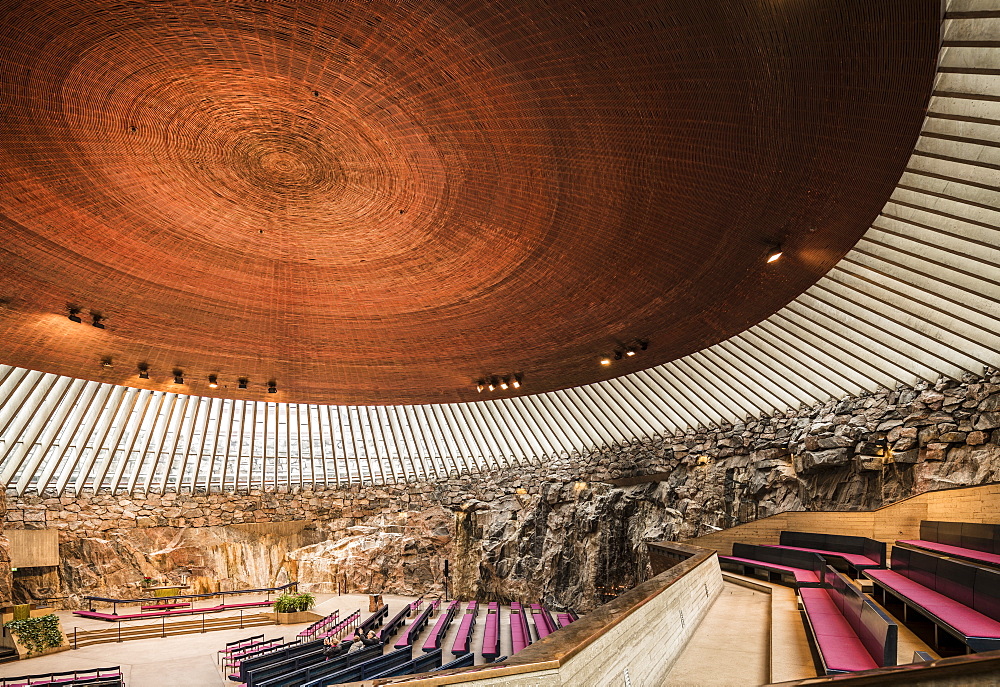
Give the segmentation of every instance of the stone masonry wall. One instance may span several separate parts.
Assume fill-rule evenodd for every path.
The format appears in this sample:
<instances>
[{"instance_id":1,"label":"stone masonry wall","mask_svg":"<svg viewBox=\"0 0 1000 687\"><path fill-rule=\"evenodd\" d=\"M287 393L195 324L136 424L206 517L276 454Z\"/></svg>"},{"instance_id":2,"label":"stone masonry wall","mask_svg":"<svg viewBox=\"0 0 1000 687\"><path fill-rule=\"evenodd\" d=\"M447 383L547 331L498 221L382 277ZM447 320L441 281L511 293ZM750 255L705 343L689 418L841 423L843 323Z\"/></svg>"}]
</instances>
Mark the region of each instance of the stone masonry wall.
<instances>
[{"instance_id":1,"label":"stone masonry wall","mask_svg":"<svg viewBox=\"0 0 1000 687\"><path fill-rule=\"evenodd\" d=\"M194 569L204 577L258 585L295 576L321 590L384 591L440 588L439 560L450 556L453 566L452 590L482 599L527 600L542 597L554 605L584 609L647 576L645 540L681 539L787 510L845 510L873 508L922 491L1000 481L1000 375L990 369L986 375L858 396L780 415L558 457L515 469L458 476L438 482L315 490L250 491L236 494L93 495L74 497L9 496L8 528L54 528L61 532L63 570L21 587L75 594L124 589L147 573L167 576L176 568ZM287 522L307 521L295 540L264 540L245 525ZM93 572L102 565L119 567L114 575ZM416 565L423 555L433 564ZM621 486L641 478L649 482Z\"/></svg>"}]
</instances>

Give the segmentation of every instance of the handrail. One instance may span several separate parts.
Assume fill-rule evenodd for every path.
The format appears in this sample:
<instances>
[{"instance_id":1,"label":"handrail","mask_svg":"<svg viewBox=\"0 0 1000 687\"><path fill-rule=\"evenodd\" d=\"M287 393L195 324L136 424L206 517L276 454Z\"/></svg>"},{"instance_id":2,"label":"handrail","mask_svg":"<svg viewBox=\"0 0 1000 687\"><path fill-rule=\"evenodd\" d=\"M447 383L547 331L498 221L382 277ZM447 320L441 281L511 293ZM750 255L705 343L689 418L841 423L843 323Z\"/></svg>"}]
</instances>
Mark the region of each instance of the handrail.
<instances>
[{"instance_id":1,"label":"handrail","mask_svg":"<svg viewBox=\"0 0 1000 687\"><path fill-rule=\"evenodd\" d=\"M852 687L860 687L890 685L918 685L926 681L937 685L946 684L995 684L991 682L973 682L969 679L977 675L991 675L995 678L1000 672L1000 650L939 659L927 662L907 664L858 672L809 678L778 683L774 683L770 686L793 687L812 685L848 685ZM952 681L960 677L962 682Z\"/></svg>"},{"instance_id":2,"label":"handrail","mask_svg":"<svg viewBox=\"0 0 1000 687\"><path fill-rule=\"evenodd\" d=\"M265 592L283 591L294 587L297 591L298 582L294 581L278 587L221 591L210 593L165 596L130 599L101 597L95 596L84 596L81 598L93 601L99 601L107 603L118 604L136 603L150 601L161 601L173 599L202 598L210 598L216 596Z\"/></svg>"},{"instance_id":3,"label":"handrail","mask_svg":"<svg viewBox=\"0 0 1000 687\"><path fill-rule=\"evenodd\" d=\"M361 683L368 687L403 684L413 687L453 684L556 669L600 638L707 560L716 555L714 550L673 542L648 542L654 577L642 583L557 632L529 646L503 662L417 675L368 680Z\"/></svg>"}]
</instances>

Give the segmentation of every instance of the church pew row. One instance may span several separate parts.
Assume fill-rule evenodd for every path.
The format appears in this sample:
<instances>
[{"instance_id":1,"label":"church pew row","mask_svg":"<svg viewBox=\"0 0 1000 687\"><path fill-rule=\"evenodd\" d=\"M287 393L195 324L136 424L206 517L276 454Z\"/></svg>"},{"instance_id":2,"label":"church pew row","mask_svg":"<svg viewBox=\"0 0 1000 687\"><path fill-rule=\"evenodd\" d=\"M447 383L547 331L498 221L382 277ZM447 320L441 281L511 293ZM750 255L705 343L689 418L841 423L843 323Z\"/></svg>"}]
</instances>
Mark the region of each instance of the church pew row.
<instances>
[{"instance_id":1,"label":"church pew row","mask_svg":"<svg viewBox=\"0 0 1000 687\"><path fill-rule=\"evenodd\" d=\"M371 676L371 679L392 677L422 673L435 671L441 669L441 663L442 651L438 649L431 652L425 653L401 665L390 668L382 672Z\"/></svg>"},{"instance_id":2,"label":"church pew row","mask_svg":"<svg viewBox=\"0 0 1000 687\"><path fill-rule=\"evenodd\" d=\"M291 642L268 646L246 653L233 663L232 668L235 672L228 675L229 679L237 682L246 683L248 672L278 662L316 651L322 651L323 644L319 639L304 642L297 638ZM388 614L388 607L383 605L366 619L359 627L372 629Z\"/></svg>"},{"instance_id":3,"label":"church pew row","mask_svg":"<svg viewBox=\"0 0 1000 687\"><path fill-rule=\"evenodd\" d=\"M471 652L459 656L452 661L441 666L438 670L447 670L473 666L475 662L475 654Z\"/></svg>"},{"instance_id":4,"label":"church pew row","mask_svg":"<svg viewBox=\"0 0 1000 687\"><path fill-rule=\"evenodd\" d=\"M245 678L244 683L246 687L255 687L276 677L291 674L324 661L324 651L325 647L322 641L309 642L310 650L281 658L260 663L244 671Z\"/></svg>"},{"instance_id":5,"label":"church pew row","mask_svg":"<svg viewBox=\"0 0 1000 687\"><path fill-rule=\"evenodd\" d=\"M799 591L805 613L806 625L819 656L826 674L837 674L896 665L898 627L877 605L851 583L846 576L827 566L822 573L822 587L804 588Z\"/></svg>"},{"instance_id":6,"label":"church pew row","mask_svg":"<svg viewBox=\"0 0 1000 687\"><path fill-rule=\"evenodd\" d=\"M316 635L312 638L319 639L324 639L328 637L336 637L338 638L349 630L354 627L360 617L360 608L342 620L335 625Z\"/></svg>"},{"instance_id":7,"label":"church pew row","mask_svg":"<svg viewBox=\"0 0 1000 687\"><path fill-rule=\"evenodd\" d=\"M283 638L272 638L270 639L265 639L243 647L224 656L222 662L224 669L229 670L235 669L244 659L253 655L260 651L278 647L286 643Z\"/></svg>"},{"instance_id":8,"label":"church pew row","mask_svg":"<svg viewBox=\"0 0 1000 687\"><path fill-rule=\"evenodd\" d=\"M54 687L74 687L78 685L90 687L101 687L122 686L124 678L120 666L105 668L56 672L0 678L0 687L30 687L50 685Z\"/></svg>"},{"instance_id":9,"label":"church pew row","mask_svg":"<svg viewBox=\"0 0 1000 687\"><path fill-rule=\"evenodd\" d=\"M1000 566L1000 525L992 524L930 521L920 521L920 538L916 540L901 540L896 542L897 546L918 549L965 560L976 564L995 568Z\"/></svg>"},{"instance_id":10,"label":"church pew row","mask_svg":"<svg viewBox=\"0 0 1000 687\"><path fill-rule=\"evenodd\" d=\"M381 626L388 614L388 605L383 604L365 620L358 627L362 634L366 634L370 631Z\"/></svg>"},{"instance_id":11,"label":"church pew row","mask_svg":"<svg viewBox=\"0 0 1000 687\"><path fill-rule=\"evenodd\" d=\"M353 666L381 657L384 646L380 644L366 647L338 656L327 659L321 653L319 657L293 670L278 670L276 666L266 677L245 687L297 687L336 673L348 670Z\"/></svg>"},{"instance_id":12,"label":"church pew row","mask_svg":"<svg viewBox=\"0 0 1000 687\"><path fill-rule=\"evenodd\" d=\"M411 661L412 647L405 647L387 654L358 663L339 671L302 684L302 687L326 687L339 684L369 679L393 668L399 667Z\"/></svg>"},{"instance_id":13,"label":"church pew row","mask_svg":"<svg viewBox=\"0 0 1000 687\"><path fill-rule=\"evenodd\" d=\"M419 634L428 623L431 616L438 606L439 599L433 603L429 604L414 620L403 634L397 641L393 648L397 649L407 647L411 647Z\"/></svg>"},{"instance_id":14,"label":"church pew row","mask_svg":"<svg viewBox=\"0 0 1000 687\"><path fill-rule=\"evenodd\" d=\"M871 568L883 568L886 564L886 546L884 542L865 537L788 531L782 531L779 536L779 545L765 544L766 547L817 554L833 564L842 563L853 577L857 578L863 570Z\"/></svg>"},{"instance_id":15,"label":"church pew row","mask_svg":"<svg viewBox=\"0 0 1000 687\"><path fill-rule=\"evenodd\" d=\"M229 642L225 645L224 649L218 651L217 662L229 657L232 653L240 652L257 644L263 643L264 639L264 634L254 635L254 636Z\"/></svg>"},{"instance_id":16,"label":"church pew row","mask_svg":"<svg viewBox=\"0 0 1000 687\"><path fill-rule=\"evenodd\" d=\"M449 603L445 611L439 617L422 648L424 652L432 651L440 648L444 638L460 606L460 602L456 600Z\"/></svg>"},{"instance_id":17,"label":"church pew row","mask_svg":"<svg viewBox=\"0 0 1000 687\"><path fill-rule=\"evenodd\" d=\"M337 623L339 619L339 610L335 610L330 614L313 623L298 633L298 638L313 638Z\"/></svg>"},{"instance_id":18,"label":"church pew row","mask_svg":"<svg viewBox=\"0 0 1000 687\"><path fill-rule=\"evenodd\" d=\"M488 661L493 659L500 654L500 608L498 602L492 602L488 604L481 654Z\"/></svg>"},{"instance_id":19,"label":"church pew row","mask_svg":"<svg viewBox=\"0 0 1000 687\"><path fill-rule=\"evenodd\" d=\"M461 620L458 631L451 650L452 655L457 656L467 653L471 651L471 639L475 626L478 605L478 601L471 601L467 606L466 611Z\"/></svg>"},{"instance_id":20,"label":"church pew row","mask_svg":"<svg viewBox=\"0 0 1000 687\"><path fill-rule=\"evenodd\" d=\"M520 603L514 602L511 604L510 617L510 623L512 643L512 654L516 654L532 643L530 632L524 610Z\"/></svg>"},{"instance_id":21,"label":"church pew row","mask_svg":"<svg viewBox=\"0 0 1000 687\"><path fill-rule=\"evenodd\" d=\"M385 623L379 633L379 641L384 644L396 633L398 629L404 625L405 619L411 615L414 609L412 604L407 604L391 619Z\"/></svg>"},{"instance_id":22,"label":"church pew row","mask_svg":"<svg viewBox=\"0 0 1000 687\"><path fill-rule=\"evenodd\" d=\"M536 633L539 639L549 635L557 629L556 625L552 619L550 613L541 604L531 604L530 608L533 622L536 628Z\"/></svg>"},{"instance_id":23,"label":"church pew row","mask_svg":"<svg viewBox=\"0 0 1000 687\"><path fill-rule=\"evenodd\" d=\"M290 642L256 651L244 657L235 668L236 672L228 675L229 679L235 682L246 683L248 673L253 670L267 665L271 663L285 660L316 651L322 651L322 642L318 640L307 642L301 642L297 639Z\"/></svg>"},{"instance_id":24,"label":"church pew row","mask_svg":"<svg viewBox=\"0 0 1000 687\"><path fill-rule=\"evenodd\" d=\"M557 623L560 628L565 627L575 621L572 615L568 613L557 613Z\"/></svg>"},{"instance_id":25,"label":"church pew row","mask_svg":"<svg viewBox=\"0 0 1000 687\"><path fill-rule=\"evenodd\" d=\"M914 611L918 618L929 620L934 626L934 640L939 650L949 637L956 639L973 651L987 651L1000 649L1000 572L968 563L902 547L893 547L891 569L866 570L864 575L874 582L876 599L883 603L896 602L903 605L904 623Z\"/></svg>"},{"instance_id":26,"label":"church pew row","mask_svg":"<svg viewBox=\"0 0 1000 687\"><path fill-rule=\"evenodd\" d=\"M757 545L745 544L737 542L732 547L733 555L718 555L721 568L747 575L765 574L769 582L781 582L797 588L819 586L820 572L826 565L822 557L815 553Z\"/></svg>"}]
</instances>

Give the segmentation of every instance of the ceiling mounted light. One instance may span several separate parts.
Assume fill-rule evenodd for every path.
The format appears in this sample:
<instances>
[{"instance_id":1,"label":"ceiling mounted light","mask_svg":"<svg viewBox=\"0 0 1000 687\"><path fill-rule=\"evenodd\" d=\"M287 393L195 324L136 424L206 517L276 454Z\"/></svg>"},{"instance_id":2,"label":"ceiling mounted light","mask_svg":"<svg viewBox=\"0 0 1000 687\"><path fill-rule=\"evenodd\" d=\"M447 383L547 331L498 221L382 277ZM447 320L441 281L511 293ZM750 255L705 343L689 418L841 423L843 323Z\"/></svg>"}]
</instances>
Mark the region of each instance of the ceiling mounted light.
<instances>
[{"instance_id":1,"label":"ceiling mounted light","mask_svg":"<svg viewBox=\"0 0 1000 687\"><path fill-rule=\"evenodd\" d=\"M514 389L519 389L521 385L522 377L520 374L515 374L512 379L511 384Z\"/></svg>"},{"instance_id":2,"label":"ceiling mounted light","mask_svg":"<svg viewBox=\"0 0 1000 687\"><path fill-rule=\"evenodd\" d=\"M631 357L632 357L636 355L636 351L632 348L628 348L627 350L626 348L625 355Z\"/></svg>"},{"instance_id":3,"label":"ceiling mounted light","mask_svg":"<svg viewBox=\"0 0 1000 687\"><path fill-rule=\"evenodd\" d=\"M505 377L500 379L500 388L503 390L507 390L509 387L508 379L509 378Z\"/></svg>"},{"instance_id":4,"label":"ceiling mounted light","mask_svg":"<svg viewBox=\"0 0 1000 687\"><path fill-rule=\"evenodd\" d=\"M138 377L141 379L149 379L149 373L148 364L143 362L138 364Z\"/></svg>"},{"instance_id":5,"label":"ceiling mounted light","mask_svg":"<svg viewBox=\"0 0 1000 687\"><path fill-rule=\"evenodd\" d=\"M640 339L639 344L640 349L644 351L648 349L649 342L646 340L641 340Z\"/></svg>"},{"instance_id":6,"label":"ceiling mounted light","mask_svg":"<svg viewBox=\"0 0 1000 687\"><path fill-rule=\"evenodd\" d=\"M173 370L173 377L174 375L173 384L184 384L183 371L178 369Z\"/></svg>"},{"instance_id":7,"label":"ceiling mounted light","mask_svg":"<svg viewBox=\"0 0 1000 687\"><path fill-rule=\"evenodd\" d=\"M768 254L766 261L768 264L775 262L781 258L783 254L782 246L778 245L773 247Z\"/></svg>"},{"instance_id":8,"label":"ceiling mounted light","mask_svg":"<svg viewBox=\"0 0 1000 687\"><path fill-rule=\"evenodd\" d=\"M600 360L600 364L606 366L610 365L612 360L608 357L602 357Z\"/></svg>"},{"instance_id":9,"label":"ceiling mounted light","mask_svg":"<svg viewBox=\"0 0 1000 687\"><path fill-rule=\"evenodd\" d=\"M218 384L217 375L211 373L208 377L208 386L213 389L218 388Z\"/></svg>"},{"instance_id":10,"label":"ceiling mounted light","mask_svg":"<svg viewBox=\"0 0 1000 687\"><path fill-rule=\"evenodd\" d=\"M481 394L485 387L485 383L484 380L478 380L476 384L477 392Z\"/></svg>"},{"instance_id":11,"label":"ceiling mounted light","mask_svg":"<svg viewBox=\"0 0 1000 687\"><path fill-rule=\"evenodd\" d=\"M68 319L73 322L78 323L82 323L82 320L79 316L80 308L73 306L69 306L68 310L69 312Z\"/></svg>"},{"instance_id":12,"label":"ceiling mounted light","mask_svg":"<svg viewBox=\"0 0 1000 687\"><path fill-rule=\"evenodd\" d=\"M489 381L487 388L491 392L495 391L496 387L496 379L492 377Z\"/></svg>"},{"instance_id":13,"label":"ceiling mounted light","mask_svg":"<svg viewBox=\"0 0 1000 687\"><path fill-rule=\"evenodd\" d=\"M96 312L91 312L92 322L92 326L101 329L105 329L105 325L103 323L104 317L100 313Z\"/></svg>"},{"instance_id":14,"label":"ceiling mounted light","mask_svg":"<svg viewBox=\"0 0 1000 687\"><path fill-rule=\"evenodd\" d=\"M246 378L239 378L238 381L238 388L241 389L247 389L248 387L248 381L250 381Z\"/></svg>"},{"instance_id":15,"label":"ceiling mounted light","mask_svg":"<svg viewBox=\"0 0 1000 687\"><path fill-rule=\"evenodd\" d=\"M277 388L276 381L272 380L268 382L268 393L277 393Z\"/></svg>"},{"instance_id":16,"label":"ceiling mounted light","mask_svg":"<svg viewBox=\"0 0 1000 687\"><path fill-rule=\"evenodd\" d=\"M614 353L614 360L621 360L623 356L623 354L621 350L616 350Z\"/></svg>"},{"instance_id":17,"label":"ceiling mounted light","mask_svg":"<svg viewBox=\"0 0 1000 687\"><path fill-rule=\"evenodd\" d=\"M106 369L111 369L114 367L112 359L109 357L104 357L101 361L101 366Z\"/></svg>"}]
</instances>

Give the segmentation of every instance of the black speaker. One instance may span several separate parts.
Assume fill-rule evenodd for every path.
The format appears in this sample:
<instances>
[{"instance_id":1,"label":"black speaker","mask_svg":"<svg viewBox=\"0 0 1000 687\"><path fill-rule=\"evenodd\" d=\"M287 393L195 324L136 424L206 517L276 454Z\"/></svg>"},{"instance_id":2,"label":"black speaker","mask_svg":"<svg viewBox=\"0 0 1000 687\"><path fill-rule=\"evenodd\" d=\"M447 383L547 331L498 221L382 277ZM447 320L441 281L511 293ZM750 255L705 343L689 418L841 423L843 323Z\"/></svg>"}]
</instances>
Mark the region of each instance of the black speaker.
<instances>
[{"instance_id":1,"label":"black speaker","mask_svg":"<svg viewBox=\"0 0 1000 687\"><path fill-rule=\"evenodd\" d=\"M444 576L445 578L449 577L449 562L446 558L444 561Z\"/></svg>"}]
</instances>

